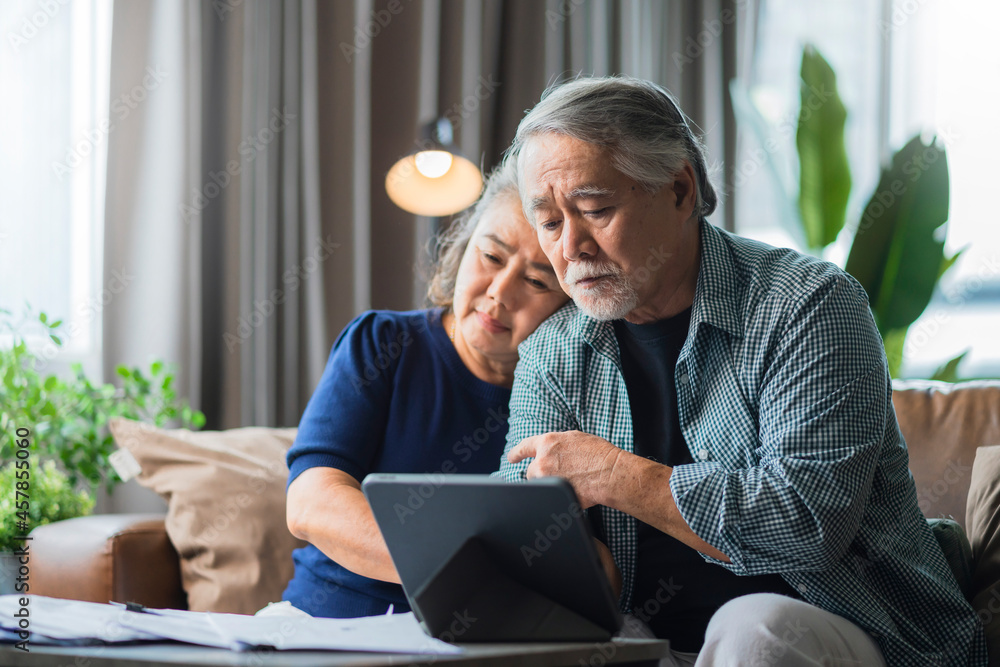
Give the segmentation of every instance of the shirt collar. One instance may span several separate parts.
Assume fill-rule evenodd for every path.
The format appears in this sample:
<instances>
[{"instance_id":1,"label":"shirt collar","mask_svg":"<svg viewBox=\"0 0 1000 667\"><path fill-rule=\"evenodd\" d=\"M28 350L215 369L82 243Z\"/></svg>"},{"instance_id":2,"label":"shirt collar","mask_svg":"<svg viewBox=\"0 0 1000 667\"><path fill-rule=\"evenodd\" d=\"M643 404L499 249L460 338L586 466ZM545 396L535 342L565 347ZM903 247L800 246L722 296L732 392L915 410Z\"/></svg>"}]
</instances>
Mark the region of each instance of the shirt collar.
<instances>
[{"instance_id":1,"label":"shirt collar","mask_svg":"<svg viewBox=\"0 0 1000 667\"><path fill-rule=\"evenodd\" d=\"M737 336L743 336L740 314L740 284L737 278L738 273L732 254L732 249L721 231L702 217L700 221L700 233L701 241L699 273L691 313L690 332L696 331L699 323L704 322ZM567 306L576 310L572 329L598 350L607 352L612 358L617 357L617 343L612 323L596 320L586 315L571 302Z\"/></svg>"}]
</instances>

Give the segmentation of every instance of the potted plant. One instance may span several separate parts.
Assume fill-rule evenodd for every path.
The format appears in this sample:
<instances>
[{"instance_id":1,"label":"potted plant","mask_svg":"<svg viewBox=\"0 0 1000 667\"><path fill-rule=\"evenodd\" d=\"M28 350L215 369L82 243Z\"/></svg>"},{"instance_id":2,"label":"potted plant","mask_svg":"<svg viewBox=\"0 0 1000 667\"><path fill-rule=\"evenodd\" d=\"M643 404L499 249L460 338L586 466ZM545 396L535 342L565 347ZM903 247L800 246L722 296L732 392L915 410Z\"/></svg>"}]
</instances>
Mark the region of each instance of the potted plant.
<instances>
[{"instance_id":1,"label":"potted plant","mask_svg":"<svg viewBox=\"0 0 1000 667\"><path fill-rule=\"evenodd\" d=\"M908 330L925 310L941 277L955 264L962 251L948 257L944 251L949 205L949 177L945 147L933 141L926 145L918 134L892 155L890 163L883 165L878 183L853 229L851 249L844 268L864 286L886 351L890 375L897 378L902 367L904 343ZM808 44L803 51L800 71L801 103L795 130L795 142L798 156L798 196L791 196L794 187L770 159L764 161L777 192L783 226L804 250L821 258L845 226L852 182L845 141L846 109L838 93L836 74L817 49ZM730 88L734 111L743 127L751 132L762 146L777 150L771 127L756 107L744 85L735 79ZM941 365L930 379L957 381L957 368L965 353Z\"/></svg>"},{"instance_id":2,"label":"potted plant","mask_svg":"<svg viewBox=\"0 0 1000 667\"><path fill-rule=\"evenodd\" d=\"M74 364L68 377L45 373L45 358L37 352L40 340L49 340L54 345L45 356L63 347L62 323L27 307L17 319L10 310L0 309L0 409L0 485L0 554L8 554L0 562L10 567L10 554L23 545L22 539L34 526L87 514L93 509L95 491L102 486L110 493L121 480L108 461L116 447L106 425L111 418L122 417L150 422L159 427L178 420L184 428L201 428L205 417L175 395L173 371L161 361L154 361L147 370L118 366L120 385L92 383L79 364ZM0 570L0 591L10 592L14 582Z\"/></svg>"},{"instance_id":3,"label":"potted plant","mask_svg":"<svg viewBox=\"0 0 1000 667\"><path fill-rule=\"evenodd\" d=\"M11 461L0 469L0 517L4 518L0 526L0 595L25 592L25 587L17 587L20 565L17 549L23 546L23 538L27 528L87 514L94 508L94 497L83 490L73 488L67 475L58 468L52 459L42 463L29 457ZM19 501L16 493L18 481L25 482L25 478L30 479L29 501L25 504L23 495ZM18 479L18 472L29 471L30 477L23 475ZM17 460L27 463L19 469L16 464Z\"/></svg>"}]
</instances>

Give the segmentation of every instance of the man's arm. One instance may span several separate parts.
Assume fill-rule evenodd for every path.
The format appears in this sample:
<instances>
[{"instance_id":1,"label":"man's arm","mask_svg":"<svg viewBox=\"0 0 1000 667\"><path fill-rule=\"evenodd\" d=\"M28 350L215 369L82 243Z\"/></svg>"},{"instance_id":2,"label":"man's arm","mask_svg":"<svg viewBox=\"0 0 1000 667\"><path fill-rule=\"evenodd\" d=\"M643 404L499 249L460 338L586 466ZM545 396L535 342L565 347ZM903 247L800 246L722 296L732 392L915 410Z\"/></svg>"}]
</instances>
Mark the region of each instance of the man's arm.
<instances>
[{"instance_id":1,"label":"man's arm","mask_svg":"<svg viewBox=\"0 0 1000 667\"><path fill-rule=\"evenodd\" d=\"M501 457L499 469L494 475L511 482L520 482L528 478L529 461L519 460L513 461L507 456L522 440L542 434L576 428L575 417L553 381L545 379L528 344L523 342L519 350L520 360L515 370L515 377L509 406L508 435L504 453ZM622 594L622 576L608 547L595 538L601 561L616 596Z\"/></svg>"},{"instance_id":2,"label":"man's arm","mask_svg":"<svg viewBox=\"0 0 1000 667\"><path fill-rule=\"evenodd\" d=\"M527 476L558 475L570 480L584 504L607 504L652 524L720 562L729 569L744 575L826 568L841 557L855 536L870 493L883 441L891 394L883 349L862 289L851 278L838 274L786 312L786 324L761 387L759 441L755 449L759 465L743 469L728 469L711 460L668 468L631 459L605 441L586 434L551 434L525 442L510 453L514 460L531 461ZM714 555L705 545L730 558Z\"/></svg>"},{"instance_id":3,"label":"man's arm","mask_svg":"<svg viewBox=\"0 0 1000 667\"><path fill-rule=\"evenodd\" d=\"M514 463L533 458L526 470L526 478L558 476L570 479L584 509L598 504L620 510L656 528L698 551L724 562L730 562L728 557L696 534L682 517L672 496L669 483L673 468L619 449L602 438L578 430L530 437L508 453Z\"/></svg>"}]
</instances>

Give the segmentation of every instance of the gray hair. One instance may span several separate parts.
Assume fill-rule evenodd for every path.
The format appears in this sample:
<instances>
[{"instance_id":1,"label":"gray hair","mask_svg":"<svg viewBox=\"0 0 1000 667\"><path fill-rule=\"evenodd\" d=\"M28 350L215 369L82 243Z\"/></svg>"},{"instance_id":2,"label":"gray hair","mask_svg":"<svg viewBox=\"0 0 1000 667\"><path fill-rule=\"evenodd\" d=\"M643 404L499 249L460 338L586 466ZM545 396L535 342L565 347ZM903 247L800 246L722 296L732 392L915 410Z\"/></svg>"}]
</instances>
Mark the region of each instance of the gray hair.
<instances>
[{"instance_id":1,"label":"gray hair","mask_svg":"<svg viewBox=\"0 0 1000 667\"><path fill-rule=\"evenodd\" d=\"M661 86L645 80L624 76L581 78L547 88L540 101L520 122L513 144L508 150L508 157L516 156L531 137L544 133L557 133L600 146L609 152L612 164L618 171L640 184L648 192L655 192L671 181L686 161L692 165L696 179L696 213L705 217L715 210L718 199L707 173L703 145L689 127L688 120L671 94ZM523 187L522 174L518 169L519 184Z\"/></svg>"},{"instance_id":2,"label":"gray hair","mask_svg":"<svg viewBox=\"0 0 1000 667\"><path fill-rule=\"evenodd\" d=\"M519 200L515 160L505 160L502 164L494 169L486 180L483 192L477 202L463 213L450 227L437 243L437 260L432 269L427 292L427 300L430 305L441 307L452 307L459 267L463 256L478 224L487 211L499 200L505 197L510 197L515 201Z\"/></svg>"}]
</instances>

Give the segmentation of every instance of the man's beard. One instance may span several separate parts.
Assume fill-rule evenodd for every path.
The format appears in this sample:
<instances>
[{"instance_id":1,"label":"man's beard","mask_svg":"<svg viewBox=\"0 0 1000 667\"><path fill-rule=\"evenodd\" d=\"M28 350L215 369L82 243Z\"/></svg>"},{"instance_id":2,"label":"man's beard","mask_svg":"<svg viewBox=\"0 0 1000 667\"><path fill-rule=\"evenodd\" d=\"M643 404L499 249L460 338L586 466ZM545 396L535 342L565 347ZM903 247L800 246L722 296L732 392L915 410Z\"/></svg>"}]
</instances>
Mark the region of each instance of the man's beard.
<instances>
[{"instance_id":1,"label":"man's beard","mask_svg":"<svg viewBox=\"0 0 1000 667\"><path fill-rule=\"evenodd\" d=\"M569 265L565 273L564 280L567 287L567 292L581 310L591 318L603 321L622 319L637 307L639 302L638 294L625 272L616 264L609 262L593 262L581 263L577 262ZM598 283L589 287L580 286L576 283L585 278L604 276Z\"/></svg>"}]
</instances>

